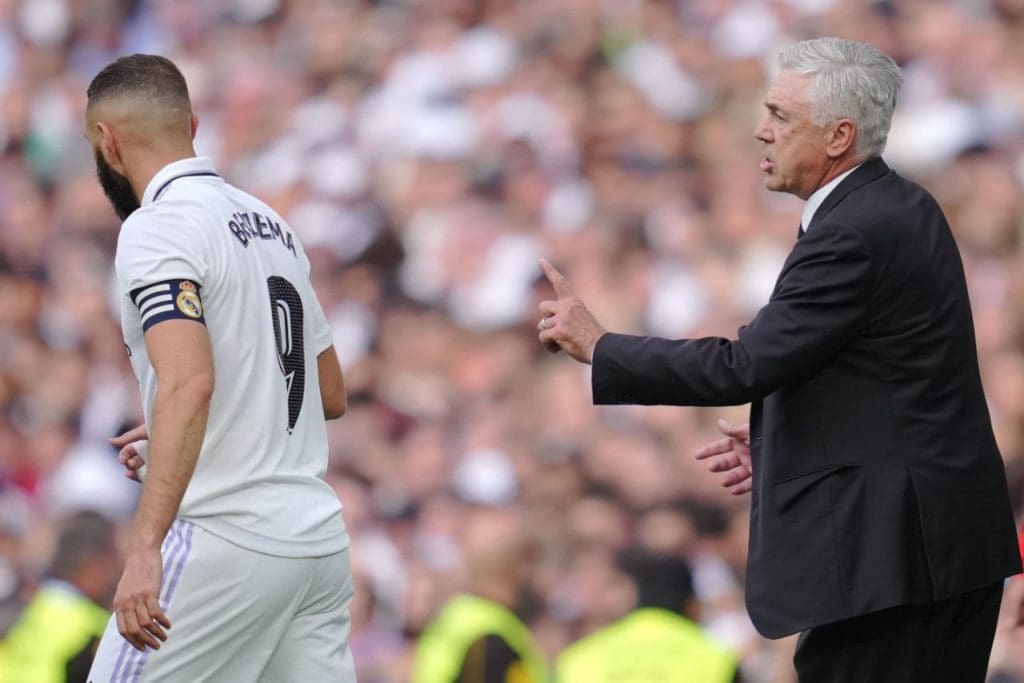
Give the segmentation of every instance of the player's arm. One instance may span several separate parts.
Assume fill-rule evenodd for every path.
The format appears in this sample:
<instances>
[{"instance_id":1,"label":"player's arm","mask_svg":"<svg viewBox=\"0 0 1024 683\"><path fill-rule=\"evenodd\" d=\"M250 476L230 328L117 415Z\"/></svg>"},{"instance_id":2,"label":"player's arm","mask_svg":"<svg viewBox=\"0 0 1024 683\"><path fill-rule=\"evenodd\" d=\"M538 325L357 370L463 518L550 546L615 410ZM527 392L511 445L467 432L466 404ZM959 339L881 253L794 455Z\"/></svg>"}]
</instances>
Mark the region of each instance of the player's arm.
<instances>
[{"instance_id":1,"label":"player's arm","mask_svg":"<svg viewBox=\"0 0 1024 683\"><path fill-rule=\"evenodd\" d=\"M319 354L317 358L319 382L325 419L335 419L341 417L347 410L347 398L342 371L333 344L331 346Z\"/></svg>"},{"instance_id":2,"label":"player's arm","mask_svg":"<svg viewBox=\"0 0 1024 683\"><path fill-rule=\"evenodd\" d=\"M214 374L211 346L206 327L193 320L169 319L149 327L145 333L145 345L158 382L149 434L150 438L148 474L133 521L124 570L113 604L120 633L137 649L156 648L167 636L163 629L171 626L159 603L159 595L162 573L161 545L176 514L186 488L194 470L203 441L214 384Z\"/></svg>"},{"instance_id":3,"label":"player's arm","mask_svg":"<svg viewBox=\"0 0 1024 683\"><path fill-rule=\"evenodd\" d=\"M214 384L214 372L211 346L206 326L193 321L176 319L153 325L144 333L147 351L158 381L158 387L153 409L147 482L143 488L133 527L131 541L152 548L159 548L175 517L185 490L194 470L203 441Z\"/></svg>"}]
</instances>

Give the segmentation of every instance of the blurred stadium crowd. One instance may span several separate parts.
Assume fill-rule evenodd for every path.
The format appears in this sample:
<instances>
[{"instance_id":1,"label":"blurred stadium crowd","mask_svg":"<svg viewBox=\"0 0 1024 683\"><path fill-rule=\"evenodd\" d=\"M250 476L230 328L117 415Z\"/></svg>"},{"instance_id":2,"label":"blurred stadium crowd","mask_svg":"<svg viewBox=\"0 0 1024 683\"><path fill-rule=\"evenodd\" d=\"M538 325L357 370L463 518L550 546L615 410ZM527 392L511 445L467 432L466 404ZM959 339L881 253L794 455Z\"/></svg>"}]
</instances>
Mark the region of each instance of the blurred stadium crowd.
<instances>
[{"instance_id":1,"label":"blurred stadium crowd","mask_svg":"<svg viewBox=\"0 0 1024 683\"><path fill-rule=\"evenodd\" d=\"M406 681L414 639L439 604L462 586L471 545L464 542L468 523L481 505L517 510L522 538L511 539L522 612L548 655L631 609L635 594L614 562L616 551L633 544L689 559L708 632L739 651L748 681L787 682L792 644L758 638L744 612L742 588L749 500L730 496L692 459L693 450L715 437L715 419L745 420L745 409L594 408L585 369L544 351L535 340L536 302L551 296L535 263L542 254L560 267L608 329L668 336L731 335L765 302L798 227L801 202L763 190L753 132L778 49L799 38L831 34L869 41L897 58L907 76L885 159L936 194L952 222L967 268L987 397L1019 514L1024 491L1024 6L1022 0L675 0L0 0L0 634L8 628L48 567L60 518L77 508L95 508L124 525L137 494L105 440L140 421L139 393L121 342L111 262L120 225L99 188L82 127L85 85L110 59L133 51L165 54L183 68L200 122L197 146L229 181L265 199L293 225L311 255L315 285L332 324L351 399L348 415L331 424L330 480L343 500L356 578L353 649L363 683ZM1024 680L1024 629L1000 629L992 661L1002 680Z\"/></svg>"}]
</instances>

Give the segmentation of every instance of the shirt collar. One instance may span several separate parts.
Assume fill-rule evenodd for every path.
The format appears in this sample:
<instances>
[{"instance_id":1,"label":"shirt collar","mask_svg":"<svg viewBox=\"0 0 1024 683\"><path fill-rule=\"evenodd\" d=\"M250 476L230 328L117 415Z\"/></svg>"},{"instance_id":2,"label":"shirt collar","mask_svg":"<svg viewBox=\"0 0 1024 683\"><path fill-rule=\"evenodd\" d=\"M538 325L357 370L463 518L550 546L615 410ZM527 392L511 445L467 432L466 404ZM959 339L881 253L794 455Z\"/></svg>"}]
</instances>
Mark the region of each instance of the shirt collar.
<instances>
[{"instance_id":1,"label":"shirt collar","mask_svg":"<svg viewBox=\"0 0 1024 683\"><path fill-rule=\"evenodd\" d=\"M805 231L808 230L815 213L829 195L839 184L843 180L861 166L858 165L837 176L830 181L813 192L806 202L803 211L801 221L801 225Z\"/></svg>"},{"instance_id":2,"label":"shirt collar","mask_svg":"<svg viewBox=\"0 0 1024 683\"><path fill-rule=\"evenodd\" d=\"M210 158L197 156L183 159L170 163L163 168L154 176L145 189L141 203L142 207L148 206L158 198L169 183L181 177L200 175L217 175Z\"/></svg>"}]
</instances>

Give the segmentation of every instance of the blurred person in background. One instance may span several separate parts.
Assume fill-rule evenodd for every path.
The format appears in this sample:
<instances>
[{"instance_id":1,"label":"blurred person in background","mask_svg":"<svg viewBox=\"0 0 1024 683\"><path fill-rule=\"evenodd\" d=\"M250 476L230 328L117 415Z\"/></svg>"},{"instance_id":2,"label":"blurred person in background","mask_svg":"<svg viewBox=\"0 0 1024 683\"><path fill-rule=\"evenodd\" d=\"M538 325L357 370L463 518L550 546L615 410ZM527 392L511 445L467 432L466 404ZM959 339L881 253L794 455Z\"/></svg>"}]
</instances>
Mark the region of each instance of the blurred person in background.
<instances>
[{"instance_id":1,"label":"blurred person in background","mask_svg":"<svg viewBox=\"0 0 1024 683\"><path fill-rule=\"evenodd\" d=\"M516 613L532 562L532 543L521 519L514 509L483 508L472 511L468 519L464 540L464 561L468 576L466 591L450 599L424 630L417 644L412 679L413 683L545 683L548 675L547 663L528 628Z\"/></svg>"},{"instance_id":2,"label":"blurred person in background","mask_svg":"<svg viewBox=\"0 0 1024 683\"><path fill-rule=\"evenodd\" d=\"M25 497L12 487L0 491L0 642L21 613L30 594L19 558L19 551L25 535L30 513Z\"/></svg>"},{"instance_id":3,"label":"blurred person in background","mask_svg":"<svg viewBox=\"0 0 1024 683\"><path fill-rule=\"evenodd\" d=\"M1024 683L1024 575L1013 578L1007 583L1005 600L996 631L990 666L988 683Z\"/></svg>"},{"instance_id":4,"label":"blurred person in background","mask_svg":"<svg viewBox=\"0 0 1024 683\"><path fill-rule=\"evenodd\" d=\"M692 575L686 561L678 557L655 554L639 548L631 548L619 554L619 567L633 579L637 594L637 608L621 619L578 640L558 656L555 669L557 683L646 683L652 681L663 683L734 683L741 680L737 656L704 634L699 624L700 606L695 595Z\"/></svg>"},{"instance_id":5,"label":"blurred person in background","mask_svg":"<svg viewBox=\"0 0 1024 683\"><path fill-rule=\"evenodd\" d=\"M112 522L96 512L80 511L70 516L63 524L56 542L53 559L41 586L0 645L0 682L5 683L85 683L96 649L108 622L110 605L120 574L122 562Z\"/></svg>"},{"instance_id":6,"label":"blurred person in background","mask_svg":"<svg viewBox=\"0 0 1024 683\"><path fill-rule=\"evenodd\" d=\"M773 639L801 632L794 660L801 682L982 682L985 676L1006 577L1022 571L1006 477L981 384L970 305L960 254L940 207L924 189L894 173L881 158L903 78L893 59L868 44L835 37L801 42L779 54L781 70L765 96L766 115L754 133L765 149L761 164L766 189L806 199L799 234L770 299L736 339L673 340L606 333L559 272L544 260L540 262L559 299L540 303L539 340L591 365L595 404L728 405L752 402L750 426L725 425L726 440L700 453L735 495L753 491L746 601L759 632Z\"/></svg>"}]
</instances>

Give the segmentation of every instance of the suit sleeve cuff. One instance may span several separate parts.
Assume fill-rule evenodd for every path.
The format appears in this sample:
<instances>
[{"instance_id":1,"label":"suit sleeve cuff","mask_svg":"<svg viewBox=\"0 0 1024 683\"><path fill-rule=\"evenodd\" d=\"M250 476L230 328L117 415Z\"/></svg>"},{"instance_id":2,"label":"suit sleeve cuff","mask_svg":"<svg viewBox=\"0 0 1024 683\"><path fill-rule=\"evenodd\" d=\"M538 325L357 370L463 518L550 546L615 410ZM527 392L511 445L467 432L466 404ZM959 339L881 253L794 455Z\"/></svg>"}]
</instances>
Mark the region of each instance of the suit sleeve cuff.
<instances>
[{"instance_id":1,"label":"suit sleeve cuff","mask_svg":"<svg viewBox=\"0 0 1024 683\"><path fill-rule=\"evenodd\" d=\"M598 339L593 352L591 380L594 405L614 405L635 403L635 399L628 388L632 380L624 370L620 359L623 353L627 353L627 347L631 336L613 333L606 333Z\"/></svg>"}]
</instances>

